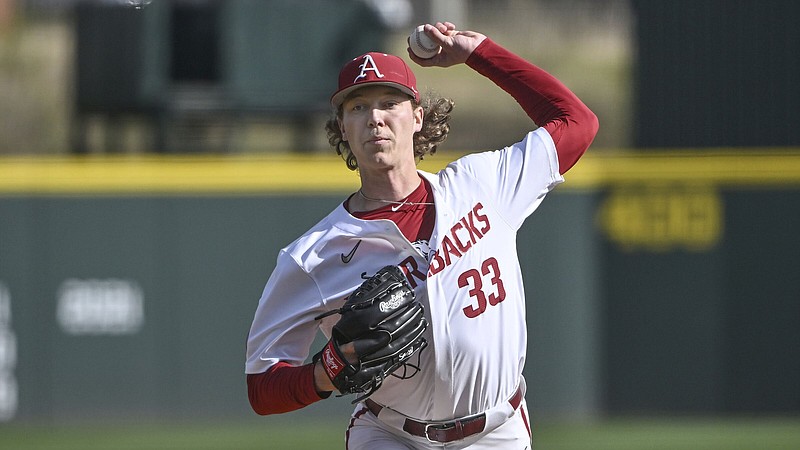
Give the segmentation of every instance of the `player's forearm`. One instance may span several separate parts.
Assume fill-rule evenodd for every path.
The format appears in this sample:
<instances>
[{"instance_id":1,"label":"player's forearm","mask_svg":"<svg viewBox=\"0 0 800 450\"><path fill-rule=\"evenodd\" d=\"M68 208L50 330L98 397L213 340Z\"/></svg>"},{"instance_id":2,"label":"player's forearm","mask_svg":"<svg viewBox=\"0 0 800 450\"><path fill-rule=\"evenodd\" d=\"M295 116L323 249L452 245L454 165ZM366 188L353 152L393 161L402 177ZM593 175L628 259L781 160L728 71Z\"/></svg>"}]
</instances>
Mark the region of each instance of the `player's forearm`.
<instances>
[{"instance_id":1,"label":"player's forearm","mask_svg":"<svg viewBox=\"0 0 800 450\"><path fill-rule=\"evenodd\" d=\"M466 63L471 67L488 78L512 96L534 122L548 131L556 144L560 170L562 174L574 165L591 143L598 131L598 121L596 115L571 91L557 79L548 73L490 40L486 39L472 54Z\"/></svg>"},{"instance_id":2,"label":"player's forearm","mask_svg":"<svg viewBox=\"0 0 800 450\"><path fill-rule=\"evenodd\" d=\"M248 396L252 409L259 415L279 414L300 409L329 396L329 392L320 394L315 388L316 382L316 376L313 364L301 366L294 366L281 362L272 367L264 373L247 375Z\"/></svg>"}]
</instances>

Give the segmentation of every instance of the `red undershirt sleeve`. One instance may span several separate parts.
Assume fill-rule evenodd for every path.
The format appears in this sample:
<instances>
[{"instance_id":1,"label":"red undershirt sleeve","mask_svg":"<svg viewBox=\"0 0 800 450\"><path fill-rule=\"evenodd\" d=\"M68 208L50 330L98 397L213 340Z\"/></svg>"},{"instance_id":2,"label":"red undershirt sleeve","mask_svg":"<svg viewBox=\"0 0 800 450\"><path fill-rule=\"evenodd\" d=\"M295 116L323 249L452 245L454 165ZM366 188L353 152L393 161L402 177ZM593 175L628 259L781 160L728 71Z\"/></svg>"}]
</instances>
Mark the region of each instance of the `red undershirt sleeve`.
<instances>
[{"instance_id":1,"label":"red undershirt sleeve","mask_svg":"<svg viewBox=\"0 0 800 450\"><path fill-rule=\"evenodd\" d=\"M328 397L330 393L320 397L314 386L314 365L293 366L284 362L279 362L263 373L255 374L247 374L248 397L252 408L259 415L279 414L296 410Z\"/></svg>"},{"instance_id":2,"label":"red undershirt sleeve","mask_svg":"<svg viewBox=\"0 0 800 450\"><path fill-rule=\"evenodd\" d=\"M596 115L573 93L557 79L543 70L509 51L487 38L475 49L466 62L467 65L488 78L512 96L535 123L547 130L555 143L558 156L560 173L563 174L575 164L591 143L598 131L598 121Z\"/></svg>"}]
</instances>

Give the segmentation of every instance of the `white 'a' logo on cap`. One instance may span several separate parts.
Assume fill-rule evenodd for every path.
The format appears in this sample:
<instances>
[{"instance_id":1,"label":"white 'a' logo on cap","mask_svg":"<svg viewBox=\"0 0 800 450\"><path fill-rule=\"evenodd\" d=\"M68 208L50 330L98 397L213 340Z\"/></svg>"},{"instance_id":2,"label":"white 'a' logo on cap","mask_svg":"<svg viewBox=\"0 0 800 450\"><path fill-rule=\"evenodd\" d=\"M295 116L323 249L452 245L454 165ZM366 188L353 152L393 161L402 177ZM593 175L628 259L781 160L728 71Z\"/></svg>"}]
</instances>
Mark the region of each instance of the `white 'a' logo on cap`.
<instances>
[{"instance_id":1,"label":"white 'a' logo on cap","mask_svg":"<svg viewBox=\"0 0 800 450\"><path fill-rule=\"evenodd\" d=\"M364 56L364 62L360 66L361 71L359 75L354 79L353 83L357 82L359 79L366 78L367 72L371 71L375 73L378 78L383 78L384 76L380 71L377 66L371 55L368 54Z\"/></svg>"}]
</instances>

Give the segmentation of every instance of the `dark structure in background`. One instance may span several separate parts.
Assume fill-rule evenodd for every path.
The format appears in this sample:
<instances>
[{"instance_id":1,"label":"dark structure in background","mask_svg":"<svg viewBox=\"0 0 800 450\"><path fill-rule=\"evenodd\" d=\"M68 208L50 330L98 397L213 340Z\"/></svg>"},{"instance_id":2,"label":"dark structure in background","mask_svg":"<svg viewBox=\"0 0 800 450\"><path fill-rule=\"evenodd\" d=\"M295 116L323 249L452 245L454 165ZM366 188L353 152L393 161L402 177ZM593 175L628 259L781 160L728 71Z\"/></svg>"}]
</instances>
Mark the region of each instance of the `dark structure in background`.
<instances>
[{"instance_id":1,"label":"dark structure in background","mask_svg":"<svg viewBox=\"0 0 800 450\"><path fill-rule=\"evenodd\" d=\"M795 237L800 227L800 205L795 191L758 189L708 182L702 170L671 182L618 184L607 193L604 201L615 206L623 241L639 233L656 241L647 247L608 241L603 244L604 326L604 409L610 414L664 413L747 413L796 414L800 408L800 241ZM677 0L673 1L635 0L637 55L634 73L636 96L634 116L635 147L644 150L721 147L759 152L764 147L800 146L800 2L789 0ZM712 230L715 239L694 243L679 240Z\"/></svg>"},{"instance_id":2,"label":"dark structure in background","mask_svg":"<svg viewBox=\"0 0 800 450\"><path fill-rule=\"evenodd\" d=\"M387 29L365 2L354 0L193 0L159 0L140 10L108 2L81 1L75 5L76 49L76 95L73 152L88 152L87 127L89 117L102 117L107 125L105 151L114 151L117 146L114 124L132 117L149 120L154 131L154 148L160 152L223 151L228 149L231 127L244 118L255 116L289 123L297 128L297 148L304 149L309 145L306 124L314 115L328 111L328 98L334 87L338 70L346 59L369 50L383 48ZM205 134L218 128L223 131L212 137Z\"/></svg>"},{"instance_id":3,"label":"dark structure in background","mask_svg":"<svg viewBox=\"0 0 800 450\"><path fill-rule=\"evenodd\" d=\"M169 78L173 83L190 83L194 82L216 84L222 80L220 45L221 29L220 18L221 6L219 2L184 2L173 3L170 13L169 41L170 45L169 50L170 57Z\"/></svg>"},{"instance_id":4,"label":"dark structure in background","mask_svg":"<svg viewBox=\"0 0 800 450\"><path fill-rule=\"evenodd\" d=\"M603 329L603 407L608 414L703 414L736 413L797 414L800 410L800 301L800 240L795 237L800 225L800 197L796 188L784 187L780 189L714 186L688 179L670 184L616 186L604 194L606 206L617 196L625 197L626 219L636 222L626 230L645 229L653 236L662 236L682 220L688 231L701 229L718 216L714 240L701 247L663 240L652 246L632 245L606 240L602 245L603 312L600 319ZM698 198L707 198L706 206L716 205L705 217Z\"/></svg>"},{"instance_id":5,"label":"dark structure in background","mask_svg":"<svg viewBox=\"0 0 800 450\"><path fill-rule=\"evenodd\" d=\"M634 115L634 147L639 148L670 147L713 147L800 146L800 53L800 2L793 0L676 0L667 2L656 0L633 0L637 50L634 69L635 94Z\"/></svg>"}]
</instances>

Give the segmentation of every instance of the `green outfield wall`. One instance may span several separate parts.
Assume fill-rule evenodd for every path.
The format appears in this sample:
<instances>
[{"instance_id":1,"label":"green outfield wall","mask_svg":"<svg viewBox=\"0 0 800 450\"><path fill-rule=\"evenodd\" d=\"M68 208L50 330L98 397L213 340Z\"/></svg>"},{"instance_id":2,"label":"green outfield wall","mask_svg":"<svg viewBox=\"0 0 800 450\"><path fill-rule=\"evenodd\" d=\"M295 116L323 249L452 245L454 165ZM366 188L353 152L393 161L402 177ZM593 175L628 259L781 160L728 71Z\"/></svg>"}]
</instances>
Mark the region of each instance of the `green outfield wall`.
<instances>
[{"instance_id":1,"label":"green outfield wall","mask_svg":"<svg viewBox=\"0 0 800 450\"><path fill-rule=\"evenodd\" d=\"M279 250L320 219L358 185L358 179L334 156L141 156L45 158L10 157L0 159L0 421L64 421L81 419L206 418L249 416L243 372L245 340L255 306ZM796 413L800 411L800 237L800 151L771 152L756 149L751 152L677 151L658 153L597 152L586 156L527 222L519 234L519 252L526 279L530 344L526 374L530 388L528 398L535 417L590 417L618 413L753 412ZM331 399L295 414L300 417L351 411L348 399ZM457 155L443 154L422 163L424 170L436 170Z\"/></svg>"}]
</instances>

